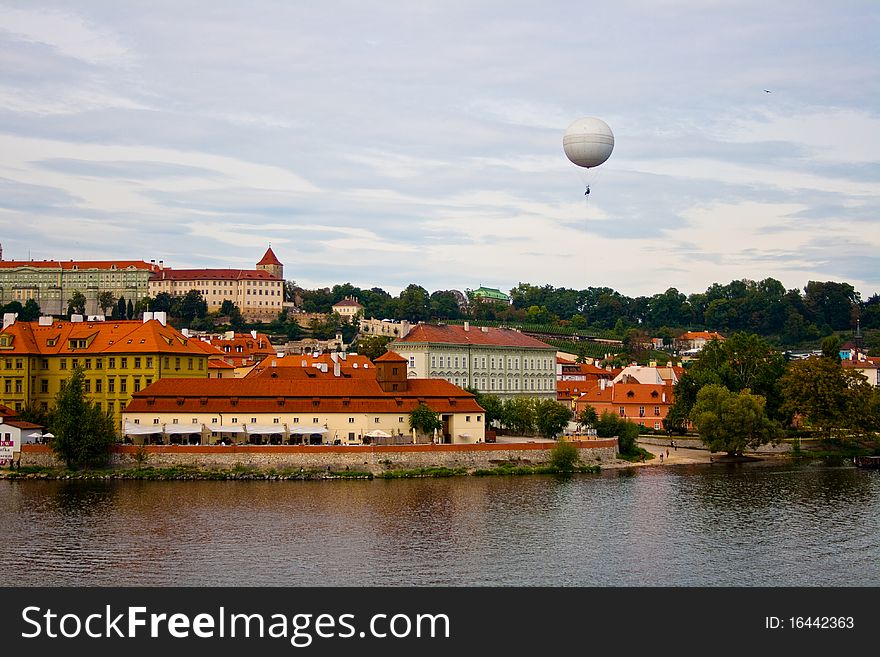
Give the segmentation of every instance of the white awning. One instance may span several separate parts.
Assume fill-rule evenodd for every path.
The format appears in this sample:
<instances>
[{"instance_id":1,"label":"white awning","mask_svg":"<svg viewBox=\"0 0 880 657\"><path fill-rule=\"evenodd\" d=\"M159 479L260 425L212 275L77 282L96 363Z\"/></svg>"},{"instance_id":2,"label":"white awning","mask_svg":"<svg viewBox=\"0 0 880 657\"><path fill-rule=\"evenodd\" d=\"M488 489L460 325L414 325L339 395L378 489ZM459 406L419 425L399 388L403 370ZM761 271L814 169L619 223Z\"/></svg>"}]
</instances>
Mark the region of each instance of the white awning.
<instances>
[{"instance_id":1,"label":"white awning","mask_svg":"<svg viewBox=\"0 0 880 657\"><path fill-rule=\"evenodd\" d=\"M202 424L165 424L165 432L170 435L175 433L182 434L192 434L194 433L201 434L202 430Z\"/></svg>"},{"instance_id":2,"label":"white awning","mask_svg":"<svg viewBox=\"0 0 880 657\"><path fill-rule=\"evenodd\" d=\"M144 425L126 422L123 430L124 435L140 435L161 434L163 431L162 425L158 424Z\"/></svg>"},{"instance_id":3,"label":"white awning","mask_svg":"<svg viewBox=\"0 0 880 657\"><path fill-rule=\"evenodd\" d=\"M244 425L235 424L233 425L225 425L212 424L207 425L208 431L219 433L245 433Z\"/></svg>"},{"instance_id":4,"label":"white awning","mask_svg":"<svg viewBox=\"0 0 880 657\"><path fill-rule=\"evenodd\" d=\"M270 434L284 434L285 429L283 424L246 424L245 426L248 434L259 434L263 435Z\"/></svg>"},{"instance_id":5,"label":"white awning","mask_svg":"<svg viewBox=\"0 0 880 657\"><path fill-rule=\"evenodd\" d=\"M328 429L322 426L293 426L289 428L289 433L294 434L305 434L303 435L316 434L327 433Z\"/></svg>"},{"instance_id":6,"label":"white awning","mask_svg":"<svg viewBox=\"0 0 880 657\"><path fill-rule=\"evenodd\" d=\"M366 433L365 436L372 437L390 438L392 435L388 433L378 429Z\"/></svg>"}]
</instances>

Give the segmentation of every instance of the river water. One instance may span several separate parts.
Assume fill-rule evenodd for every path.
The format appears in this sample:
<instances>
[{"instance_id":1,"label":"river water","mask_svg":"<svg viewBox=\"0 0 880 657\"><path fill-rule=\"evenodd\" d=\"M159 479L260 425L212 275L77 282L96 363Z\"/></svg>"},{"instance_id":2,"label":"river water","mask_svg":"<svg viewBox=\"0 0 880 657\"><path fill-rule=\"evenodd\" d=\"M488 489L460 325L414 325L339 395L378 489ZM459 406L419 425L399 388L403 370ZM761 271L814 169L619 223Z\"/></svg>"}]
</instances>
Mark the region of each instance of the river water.
<instances>
[{"instance_id":1,"label":"river water","mask_svg":"<svg viewBox=\"0 0 880 657\"><path fill-rule=\"evenodd\" d=\"M480 477L383 481L0 481L0 532L9 586L436 586L856 586L880 584L880 471L779 463L653 467L612 471L563 479L545 476Z\"/></svg>"}]
</instances>

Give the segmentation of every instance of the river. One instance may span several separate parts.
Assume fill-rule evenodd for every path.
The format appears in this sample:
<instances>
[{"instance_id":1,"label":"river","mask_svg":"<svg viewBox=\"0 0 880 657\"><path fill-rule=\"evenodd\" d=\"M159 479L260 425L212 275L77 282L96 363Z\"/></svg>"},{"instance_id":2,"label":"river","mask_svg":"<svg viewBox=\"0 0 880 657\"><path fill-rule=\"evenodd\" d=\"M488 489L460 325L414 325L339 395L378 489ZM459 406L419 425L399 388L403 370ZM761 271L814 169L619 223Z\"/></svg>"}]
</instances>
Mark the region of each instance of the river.
<instances>
[{"instance_id":1,"label":"river","mask_svg":"<svg viewBox=\"0 0 880 657\"><path fill-rule=\"evenodd\" d=\"M0 481L0 525L8 586L468 586L877 586L880 577L880 471L775 462L767 464L665 466L611 471L562 479L548 476L460 477L438 479L351 481Z\"/></svg>"}]
</instances>

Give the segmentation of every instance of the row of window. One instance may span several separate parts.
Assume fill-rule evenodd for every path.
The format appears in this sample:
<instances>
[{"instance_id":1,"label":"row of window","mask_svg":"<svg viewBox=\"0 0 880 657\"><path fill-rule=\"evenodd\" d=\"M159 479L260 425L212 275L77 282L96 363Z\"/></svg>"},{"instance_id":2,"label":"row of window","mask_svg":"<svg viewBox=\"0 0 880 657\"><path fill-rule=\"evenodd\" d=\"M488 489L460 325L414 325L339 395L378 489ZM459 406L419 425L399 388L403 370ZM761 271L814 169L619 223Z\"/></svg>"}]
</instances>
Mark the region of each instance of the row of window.
<instances>
[{"instance_id":1,"label":"row of window","mask_svg":"<svg viewBox=\"0 0 880 657\"><path fill-rule=\"evenodd\" d=\"M118 361L119 369L128 369L131 362L133 369L152 369L154 365L154 358L150 356L144 357L126 357L107 357L107 369L116 369ZM70 364L71 370L81 365L85 370L98 369L103 369L104 358L70 358ZM201 358L186 357L186 365L188 370L204 370L205 360ZM13 368L13 359L5 358L5 369L23 369L24 365L24 359L20 358L15 359ZM59 367L62 371L68 369L68 358L59 358ZM174 368L181 369L183 362L183 357L174 357ZM172 363L171 357L165 355L163 362L164 368L170 368ZM41 363L42 369L50 369L50 359L42 358Z\"/></svg>"},{"instance_id":2,"label":"row of window","mask_svg":"<svg viewBox=\"0 0 880 657\"><path fill-rule=\"evenodd\" d=\"M472 385L481 391L492 390L509 390L520 391L520 379L516 378L507 378L505 387L505 379L501 378L497 379L494 378L476 377L472 379ZM555 379L527 379L523 380L522 390L550 390L555 388ZM467 377L442 377L457 386L464 387L471 385ZM434 372L431 377L435 377Z\"/></svg>"},{"instance_id":3,"label":"row of window","mask_svg":"<svg viewBox=\"0 0 880 657\"><path fill-rule=\"evenodd\" d=\"M622 418L626 416L626 409L623 405L619 409L619 414ZM656 417L660 415L660 406L653 406L653 413ZM639 417L645 417L645 406L639 406Z\"/></svg>"},{"instance_id":4,"label":"row of window","mask_svg":"<svg viewBox=\"0 0 880 657\"><path fill-rule=\"evenodd\" d=\"M439 356L431 355L431 368L456 367L467 367L469 359L465 356ZM550 368L551 361L548 359L522 358L523 370L546 370ZM491 369L496 369L496 358L476 355L473 359L473 368L486 369L487 365ZM506 362L508 370L520 370L520 357L507 357ZM503 357L497 357L497 367L503 369L505 360ZM415 356L410 356L410 366L415 368Z\"/></svg>"},{"instance_id":5,"label":"row of window","mask_svg":"<svg viewBox=\"0 0 880 657\"><path fill-rule=\"evenodd\" d=\"M200 418L191 418L191 424L201 424ZM236 417L231 417L230 424L238 424L240 420ZM280 417L273 417L273 424L281 424ZM298 424L301 419L295 416L292 420L292 424ZM251 417L250 424L258 424L258 418ZM312 424L319 425L320 421L319 418L312 418ZM348 422L353 425L356 421L356 417L349 417ZM218 417L211 418L211 424L218 424ZM465 417L465 422L471 422L473 417L469 415ZM153 418L153 424L160 424L160 418ZM179 418L172 418L172 424L179 424ZM475 422L481 422L482 416L477 414ZM402 415L398 419L398 423L404 423L405 419ZM380 417L374 417L374 423L380 423ZM134 424L140 424L140 418L134 418Z\"/></svg>"}]
</instances>

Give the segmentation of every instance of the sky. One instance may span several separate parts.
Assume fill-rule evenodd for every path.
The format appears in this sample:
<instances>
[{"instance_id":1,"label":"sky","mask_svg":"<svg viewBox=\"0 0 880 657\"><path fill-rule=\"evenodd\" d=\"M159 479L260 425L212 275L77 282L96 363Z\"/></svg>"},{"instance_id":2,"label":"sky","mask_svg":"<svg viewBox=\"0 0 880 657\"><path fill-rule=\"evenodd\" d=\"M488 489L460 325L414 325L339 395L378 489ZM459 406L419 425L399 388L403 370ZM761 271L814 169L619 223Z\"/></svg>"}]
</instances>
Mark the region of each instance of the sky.
<instances>
[{"instance_id":1,"label":"sky","mask_svg":"<svg viewBox=\"0 0 880 657\"><path fill-rule=\"evenodd\" d=\"M850 282L865 299L880 291L880 7L876 0L738 0L570 1L496 0L167 2L0 0L0 239L4 259L154 259L174 268L252 268L270 245L285 266L284 277L309 290L345 283L397 293L413 282L429 291L494 287L507 291L521 283L573 288L610 287L628 296L653 295L673 287L688 295L739 279L777 278L790 290L813 280ZM566 160L561 139L570 122L585 116L600 117L614 130L615 150L601 167L585 170Z\"/></svg>"}]
</instances>

